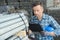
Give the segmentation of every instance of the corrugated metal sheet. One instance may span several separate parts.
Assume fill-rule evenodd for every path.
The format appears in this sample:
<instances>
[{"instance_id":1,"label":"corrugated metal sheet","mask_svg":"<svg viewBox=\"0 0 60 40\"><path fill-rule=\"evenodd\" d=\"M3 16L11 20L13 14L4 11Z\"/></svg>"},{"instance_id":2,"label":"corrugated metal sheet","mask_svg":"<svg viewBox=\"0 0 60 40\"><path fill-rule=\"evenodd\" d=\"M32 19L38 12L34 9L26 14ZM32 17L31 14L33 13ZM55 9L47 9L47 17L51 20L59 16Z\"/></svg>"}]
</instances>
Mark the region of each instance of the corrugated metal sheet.
<instances>
[{"instance_id":1,"label":"corrugated metal sheet","mask_svg":"<svg viewBox=\"0 0 60 40\"><path fill-rule=\"evenodd\" d=\"M18 32L23 30L26 30L28 28L28 22L25 16L24 15L23 13L20 13L18 14L18 13L14 14L13 12L12 14L9 15L4 15L2 14L2 15L0 15L0 40L5 40L6 39L6 40L13 40L15 38L18 39L18 37L15 35ZM19 36L19 40L20 40L20 36ZM24 22L26 23L24 24ZM26 37L28 38L27 36ZM22 40L24 39L25 40L24 38ZM22 19L24 19L22 20ZM22 18L21 18L22 17ZM24 20L24 21L23 20Z\"/></svg>"}]
</instances>

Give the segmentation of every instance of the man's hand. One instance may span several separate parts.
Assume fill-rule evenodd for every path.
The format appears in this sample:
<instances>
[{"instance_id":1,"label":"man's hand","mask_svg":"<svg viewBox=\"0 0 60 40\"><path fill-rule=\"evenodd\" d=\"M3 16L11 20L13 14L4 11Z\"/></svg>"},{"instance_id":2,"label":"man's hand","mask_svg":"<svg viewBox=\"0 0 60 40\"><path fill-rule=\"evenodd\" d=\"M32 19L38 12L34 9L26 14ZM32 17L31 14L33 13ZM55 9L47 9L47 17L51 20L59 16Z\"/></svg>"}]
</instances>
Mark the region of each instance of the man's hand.
<instances>
[{"instance_id":1,"label":"man's hand","mask_svg":"<svg viewBox=\"0 0 60 40\"><path fill-rule=\"evenodd\" d=\"M54 36L56 36L54 32L49 32L49 35Z\"/></svg>"},{"instance_id":2,"label":"man's hand","mask_svg":"<svg viewBox=\"0 0 60 40\"><path fill-rule=\"evenodd\" d=\"M48 35L52 36L56 36L54 32L48 32L42 31L41 34L47 36L45 35L49 36Z\"/></svg>"}]
</instances>

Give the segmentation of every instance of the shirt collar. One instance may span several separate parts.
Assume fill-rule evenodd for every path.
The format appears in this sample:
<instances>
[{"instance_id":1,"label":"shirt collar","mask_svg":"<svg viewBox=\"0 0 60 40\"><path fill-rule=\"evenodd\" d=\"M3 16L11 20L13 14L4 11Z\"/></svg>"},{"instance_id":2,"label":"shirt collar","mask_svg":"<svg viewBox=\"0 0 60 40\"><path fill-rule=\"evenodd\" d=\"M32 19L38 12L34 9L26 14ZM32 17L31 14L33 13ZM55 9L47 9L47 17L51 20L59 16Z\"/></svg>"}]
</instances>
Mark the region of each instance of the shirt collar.
<instances>
[{"instance_id":1,"label":"shirt collar","mask_svg":"<svg viewBox=\"0 0 60 40\"><path fill-rule=\"evenodd\" d=\"M40 20L44 19L46 14L43 13L42 19ZM36 18L38 17L34 16L35 19L38 19Z\"/></svg>"}]
</instances>

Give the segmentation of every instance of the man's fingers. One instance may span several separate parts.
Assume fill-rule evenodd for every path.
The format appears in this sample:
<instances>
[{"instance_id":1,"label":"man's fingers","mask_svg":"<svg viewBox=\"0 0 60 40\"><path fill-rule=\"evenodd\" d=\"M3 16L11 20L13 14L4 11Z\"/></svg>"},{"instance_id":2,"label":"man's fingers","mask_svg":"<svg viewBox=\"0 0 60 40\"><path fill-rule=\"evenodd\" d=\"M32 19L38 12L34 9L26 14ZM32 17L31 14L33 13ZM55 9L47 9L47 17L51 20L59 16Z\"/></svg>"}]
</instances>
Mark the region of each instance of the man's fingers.
<instances>
[{"instance_id":1,"label":"man's fingers","mask_svg":"<svg viewBox=\"0 0 60 40\"><path fill-rule=\"evenodd\" d=\"M55 36L55 33L54 32L50 32L51 37L52 36Z\"/></svg>"}]
</instances>

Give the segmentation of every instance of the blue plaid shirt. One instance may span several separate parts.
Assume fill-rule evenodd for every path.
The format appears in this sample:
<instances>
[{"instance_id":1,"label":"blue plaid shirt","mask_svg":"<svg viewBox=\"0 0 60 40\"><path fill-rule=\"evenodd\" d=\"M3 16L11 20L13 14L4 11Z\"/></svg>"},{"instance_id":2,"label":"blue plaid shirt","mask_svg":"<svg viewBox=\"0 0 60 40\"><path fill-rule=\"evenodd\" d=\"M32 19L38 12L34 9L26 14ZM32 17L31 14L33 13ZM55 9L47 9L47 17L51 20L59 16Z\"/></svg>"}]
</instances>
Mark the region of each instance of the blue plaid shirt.
<instances>
[{"instance_id":1,"label":"blue plaid shirt","mask_svg":"<svg viewBox=\"0 0 60 40\"><path fill-rule=\"evenodd\" d=\"M52 25L53 29L54 27L54 32L56 35L56 36L60 35L60 26L59 25L53 17L46 14L43 14L43 16L41 20L38 20L36 16L32 16L31 21L30 19L30 23L33 23L40 24L42 27L44 29L44 27L48 25ZM34 33L37 40L54 40L53 37L48 35L49 36L43 36L39 33ZM46 30L44 30L44 31L45 31Z\"/></svg>"}]
</instances>

